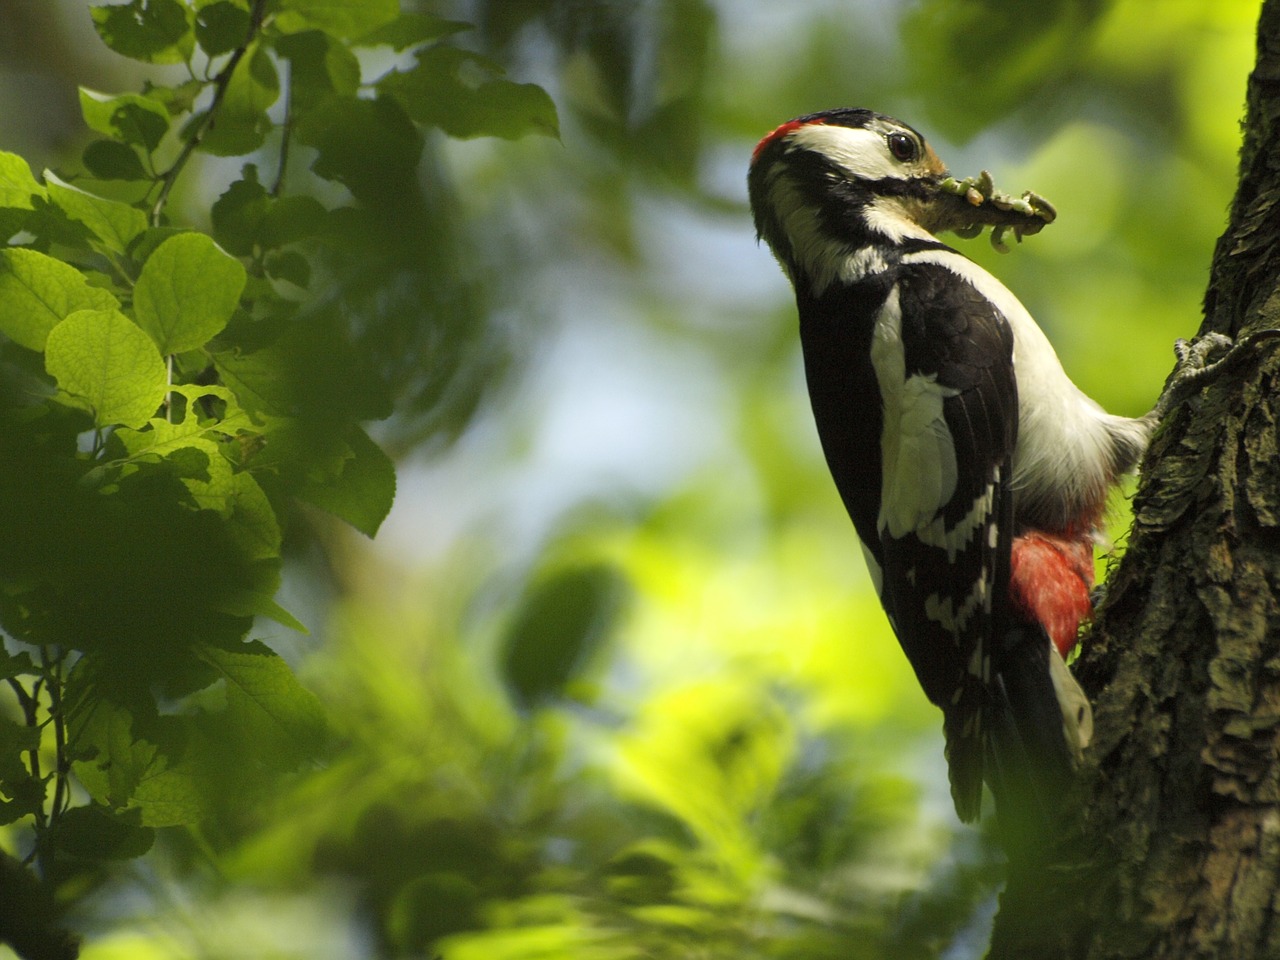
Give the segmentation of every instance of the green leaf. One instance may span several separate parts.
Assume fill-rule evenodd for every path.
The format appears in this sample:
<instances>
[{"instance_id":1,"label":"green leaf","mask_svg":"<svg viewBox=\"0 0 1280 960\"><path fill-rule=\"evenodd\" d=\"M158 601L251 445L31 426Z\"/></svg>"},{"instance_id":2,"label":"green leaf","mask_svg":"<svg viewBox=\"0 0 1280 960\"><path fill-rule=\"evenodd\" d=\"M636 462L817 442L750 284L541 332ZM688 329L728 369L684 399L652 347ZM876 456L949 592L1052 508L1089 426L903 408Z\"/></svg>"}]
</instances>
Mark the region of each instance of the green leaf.
<instances>
[{"instance_id":1,"label":"green leaf","mask_svg":"<svg viewBox=\"0 0 1280 960\"><path fill-rule=\"evenodd\" d=\"M296 128L298 139L319 152L311 168L320 177L342 183L360 200L381 204L396 204L403 195L408 178L413 177L423 146L423 136L414 126L399 103L388 97L375 99L331 98L303 118Z\"/></svg>"},{"instance_id":2,"label":"green leaf","mask_svg":"<svg viewBox=\"0 0 1280 960\"><path fill-rule=\"evenodd\" d=\"M72 729L72 738L77 756L84 758L75 764L77 778L94 799L115 808L122 808L127 805L142 777L157 756L157 744L135 737L133 715L127 708L97 695Z\"/></svg>"},{"instance_id":3,"label":"green leaf","mask_svg":"<svg viewBox=\"0 0 1280 960\"><path fill-rule=\"evenodd\" d=\"M354 46L369 46L388 45L399 51L427 42L438 40L453 34L473 29L472 25L464 22L448 20L434 15L414 12L404 12L392 21L352 41Z\"/></svg>"},{"instance_id":4,"label":"green leaf","mask_svg":"<svg viewBox=\"0 0 1280 960\"><path fill-rule=\"evenodd\" d=\"M361 77L360 63L349 48L328 34L315 30L283 36L277 43L277 52L290 61L290 81L294 109L304 112L314 107L326 97L335 95L349 98L357 93Z\"/></svg>"},{"instance_id":5,"label":"green leaf","mask_svg":"<svg viewBox=\"0 0 1280 960\"><path fill-rule=\"evenodd\" d=\"M138 325L150 335L163 355L182 352L202 346L225 327L237 306L246 281L246 271L240 262L220 249L210 237L200 233L185 233L167 239L153 252L144 265L134 290L134 304Z\"/></svg>"},{"instance_id":6,"label":"green leaf","mask_svg":"<svg viewBox=\"0 0 1280 960\"><path fill-rule=\"evenodd\" d=\"M0 784L16 782L25 778L29 774L22 755L30 751L40 749L41 733L39 728L20 724L0 713Z\"/></svg>"},{"instance_id":7,"label":"green leaf","mask_svg":"<svg viewBox=\"0 0 1280 960\"><path fill-rule=\"evenodd\" d=\"M284 661L264 644L254 640L235 649L203 647L199 656L225 681L227 702L226 726L248 742L256 744L279 759L295 761L314 755L326 733L324 713L317 698L302 686Z\"/></svg>"},{"instance_id":8,"label":"green leaf","mask_svg":"<svg viewBox=\"0 0 1280 960\"><path fill-rule=\"evenodd\" d=\"M13 656L0 645L0 678L5 680L24 675L35 675L41 672L35 665L25 650Z\"/></svg>"},{"instance_id":9,"label":"green leaf","mask_svg":"<svg viewBox=\"0 0 1280 960\"><path fill-rule=\"evenodd\" d=\"M378 81L378 89L396 97L415 121L436 126L451 136L462 138L489 136L516 139L531 133L559 137L558 119L554 104L543 89L533 84L519 84L501 78L499 68L490 61L474 53L439 44L419 51L416 66L410 70L392 72ZM474 84L467 79L474 72L487 73L491 78Z\"/></svg>"},{"instance_id":10,"label":"green leaf","mask_svg":"<svg viewBox=\"0 0 1280 960\"><path fill-rule=\"evenodd\" d=\"M32 776L27 766L25 754L40 747L41 733L39 729L20 724L0 713L0 797L9 799L0 799L0 825L11 823L21 818L35 813L43 808L45 791L42 783Z\"/></svg>"},{"instance_id":11,"label":"green leaf","mask_svg":"<svg viewBox=\"0 0 1280 960\"><path fill-rule=\"evenodd\" d=\"M194 41L186 7L177 0L133 0L129 4L92 7L90 11L96 29L106 45L123 56L149 63L182 63L190 59Z\"/></svg>"},{"instance_id":12,"label":"green leaf","mask_svg":"<svg viewBox=\"0 0 1280 960\"><path fill-rule=\"evenodd\" d=\"M0 208L12 208L24 210L34 210L32 197L45 197L46 191L35 179L26 161L16 154L0 151Z\"/></svg>"},{"instance_id":13,"label":"green leaf","mask_svg":"<svg viewBox=\"0 0 1280 960\"><path fill-rule=\"evenodd\" d=\"M250 559L259 560L278 558L281 552L282 536L276 514L263 490L249 472L239 472L231 476L225 506L233 521L227 531ZM295 622L280 621L292 626ZM299 624L298 629L305 631Z\"/></svg>"},{"instance_id":14,"label":"green leaf","mask_svg":"<svg viewBox=\"0 0 1280 960\"><path fill-rule=\"evenodd\" d=\"M94 195L64 182L51 171L45 171L44 175L50 198L69 218L85 225L97 239L97 246L105 252L122 255L126 252L130 243L147 228L147 217L142 211L123 203Z\"/></svg>"},{"instance_id":15,"label":"green leaf","mask_svg":"<svg viewBox=\"0 0 1280 960\"><path fill-rule=\"evenodd\" d=\"M137 94L113 96L81 87L79 97L82 114L90 129L121 142L143 147L149 152L154 151L168 131L171 117L165 107L152 98Z\"/></svg>"},{"instance_id":16,"label":"green leaf","mask_svg":"<svg viewBox=\"0 0 1280 960\"><path fill-rule=\"evenodd\" d=\"M307 485L297 494L300 498L337 516L372 539L389 512L395 496L396 484L394 463L359 425L352 425L345 438L352 454L344 463L341 475L334 482Z\"/></svg>"},{"instance_id":17,"label":"green leaf","mask_svg":"<svg viewBox=\"0 0 1280 960\"><path fill-rule=\"evenodd\" d=\"M72 313L50 331L45 348L45 368L64 392L87 407L100 427L118 424L137 427L146 422L162 404L167 388L167 378L165 364L154 343L140 327L115 309L82 309Z\"/></svg>"},{"instance_id":18,"label":"green leaf","mask_svg":"<svg viewBox=\"0 0 1280 960\"><path fill-rule=\"evenodd\" d=\"M43 351L50 331L70 314L81 309L111 309L119 306L111 292L89 285L81 272L63 262L33 250L17 247L0 250L0 330L16 343L33 350Z\"/></svg>"},{"instance_id":19,"label":"green leaf","mask_svg":"<svg viewBox=\"0 0 1280 960\"><path fill-rule=\"evenodd\" d=\"M106 180L137 181L151 179L134 149L128 145L114 140L96 140L87 145L82 155L82 161L89 172L98 179Z\"/></svg>"},{"instance_id":20,"label":"green leaf","mask_svg":"<svg viewBox=\"0 0 1280 960\"><path fill-rule=\"evenodd\" d=\"M304 289L309 286L311 278L311 266L306 257L297 251L289 250L270 253L264 260L264 268L268 276L275 280L285 281Z\"/></svg>"},{"instance_id":21,"label":"green leaf","mask_svg":"<svg viewBox=\"0 0 1280 960\"><path fill-rule=\"evenodd\" d=\"M69 809L55 821L50 831L52 844L60 854L87 860L122 860L143 856L154 843L154 830L142 825L142 816L139 810L113 811L97 804Z\"/></svg>"},{"instance_id":22,"label":"green leaf","mask_svg":"<svg viewBox=\"0 0 1280 960\"><path fill-rule=\"evenodd\" d=\"M207 84L201 80L193 78L174 86L155 85L149 81L144 82L143 95L164 107L172 118L191 111L195 101L206 88Z\"/></svg>"},{"instance_id":23,"label":"green leaf","mask_svg":"<svg viewBox=\"0 0 1280 960\"><path fill-rule=\"evenodd\" d=\"M616 622L625 593L625 580L615 568L602 563L563 570L531 586L522 601L505 639L503 655L504 678L518 703L526 709L565 694L565 690L609 635Z\"/></svg>"},{"instance_id":24,"label":"green leaf","mask_svg":"<svg viewBox=\"0 0 1280 960\"><path fill-rule=\"evenodd\" d=\"M200 7L196 13L195 26L195 36L202 49L211 57L230 52L244 43L249 37L252 21L249 11L243 5L227 0L219 0Z\"/></svg>"},{"instance_id":25,"label":"green leaf","mask_svg":"<svg viewBox=\"0 0 1280 960\"><path fill-rule=\"evenodd\" d=\"M240 256L247 256L251 254L258 235L259 227L271 203L266 189L259 183L256 165L247 163L242 170L242 178L231 183L227 189L212 206L211 217L215 239L230 253Z\"/></svg>"},{"instance_id":26,"label":"green leaf","mask_svg":"<svg viewBox=\"0 0 1280 960\"><path fill-rule=\"evenodd\" d=\"M399 12L399 0L280 0L275 25L284 32L297 32L308 29L318 29L343 39L368 33L395 20Z\"/></svg>"},{"instance_id":27,"label":"green leaf","mask_svg":"<svg viewBox=\"0 0 1280 960\"><path fill-rule=\"evenodd\" d=\"M217 115L200 144L201 150L220 156L237 156L249 153L261 146L273 125L266 111L278 98L280 90L279 78L272 58L256 43L241 60L229 81Z\"/></svg>"},{"instance_id":28,"label":"green leaf","mask_svg":"<svg viewBox=\"0 0 1280 960\"><path fill-rule=\"evenodd\" d=\"M186 737L179 718L157 716L146 707L137 718L129 708L97 694L72 728L72 742L78 759L72 765L78 780L96 802L120 810L137 808L140 824L145 827L164 827L196 822L203 812L203 803L193 776L180 762Z\"/></svg>"},{"instance_id":29,"label":"green leaf","mask_svg":"<svg viewBox=\"0 0 1280 960\"><path fill-rule=\"evenodd\" d=\"M327 229L329 222L329 212L315 197L294 195L283 197L273 202L265 212L257 239L262 248L268 250L319 235Z\"/></svg>"}]
</instances>

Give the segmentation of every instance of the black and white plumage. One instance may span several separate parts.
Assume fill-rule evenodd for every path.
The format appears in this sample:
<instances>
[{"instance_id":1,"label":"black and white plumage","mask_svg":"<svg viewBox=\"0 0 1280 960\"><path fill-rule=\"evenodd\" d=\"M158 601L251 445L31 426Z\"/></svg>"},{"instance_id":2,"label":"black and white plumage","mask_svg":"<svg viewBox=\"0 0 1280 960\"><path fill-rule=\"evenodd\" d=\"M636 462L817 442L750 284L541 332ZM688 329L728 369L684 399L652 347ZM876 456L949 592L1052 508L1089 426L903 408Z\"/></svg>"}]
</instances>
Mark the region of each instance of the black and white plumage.
<instances>
[{"instance_id":1,"label":"black and white plumage","mask_svg":"<svg viewBox=\"0 0 1280 960\"><path fill-rule=\"evenodd\" d=\"M885 610L928 698L943 710L953 798L961 820L977 818L984 778L997 794L1051 808L1091 730L1088 703L1049 638L1071 634L1088 610L1093 535L1109 488L1142 454L1153 423L1109 415L1070 382L1049 342L1020 302L992 275L938 239L936 233L973 224L974 208L939 187L947 170L918 132L898 120L866 110L841 109L790 120L763 139L754 152L748 183L758 235L769 245L795 289L806 375L821 445L837 487L854 524Z\"/></svg>"}]
</instances>

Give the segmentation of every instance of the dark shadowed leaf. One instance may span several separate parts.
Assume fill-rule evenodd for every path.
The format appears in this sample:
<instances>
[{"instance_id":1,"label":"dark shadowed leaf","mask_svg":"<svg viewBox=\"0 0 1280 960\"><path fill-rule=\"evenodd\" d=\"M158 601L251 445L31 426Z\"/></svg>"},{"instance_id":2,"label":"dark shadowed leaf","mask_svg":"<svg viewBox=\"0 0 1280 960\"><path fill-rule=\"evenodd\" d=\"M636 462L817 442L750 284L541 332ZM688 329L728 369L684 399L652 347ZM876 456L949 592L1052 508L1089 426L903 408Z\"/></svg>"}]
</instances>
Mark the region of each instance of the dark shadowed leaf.
<instances>
[{"instance_id":1,"label":"dark shadowed leaf","mask_svg":"<svg viewBox=\"0 0 1280 960\"><path fill-rule=\"evenodd\" d=\"M86 169L98 179L109 180L136 181L148 179L149 175L135 150L127 144L112 140L96 140L87 145L81 157Z\"/></svg>"},{"instance_id":2,"label":"dark shadowed leaf","mask_svg":"<svg viewBox=\"0 0 1280 960\"><path fill-rule=\"evenodd\" d=\"M394 463L358 425L352 425L345 437L350 453L341 466L341 474L326 482L309 484L298 493L299 497L341 518L369 537L373 537L390 510L395 495L396 483Z\"/></svg>"},{"instance_id":3,"label":"dark shadowed leaf","mask_svg":"<svg viewBox=\"0 0 1280 960\"><path fill-rule=\"evenodd\" d=\"M122 860L142 856L152 847L155 834L153 829L143 826L141 811L137 809L114 811L97 803L70 809L59 818L51 831L53 845L62 855L88 860Z\"/></svg>"},{"instance_id":4,"label":"dark shadowed leaf","mask_svg":"<svg viewBox=\"0 0 1280 960\"><path fill-rule=\"evenodd\" d=\"M410 70L392 72L378 81L379 89L398 98L412 118L419 122L437 126L449 135L462 138L489 136L516 139L529 134L559 136L558 120L554 104L544 90L536 85L515 83L500 77L501 70L490 61L473 53L439 44L418 52L418 64ZM477 73L487 77L475 83L471 76Z\"/></svg>"},{"instance_id":5,"label":"dark shadowed leaf","mask_svg":"<svg viewBox=\"0 0 1280 960\"><path fill-rule=\"evenodd\" d=\"M503 676L516 702L525 710L566 695L566 689L611 634L626 594L626 581L613 566L598 564L557 571L531 585L522 600L506 635L502 657Z\"/></svg>"},{"instance_id":6,"label":"dark shadowed leaf","mask_svg":"<svg viewBox=\"0 0 1280 960\"><path fill-rule=\"evenodd\" d=\"M190 57L194 44L188 10L177 0L134 0L126 4L91 7L90 11L96 29L106 45L123 56L150 63L182 63Z\"/></svg>"},{"instance_id":7,"label":"dark shadowed leaf","mask_svg":"<svg viewBox=\"0 0 1280 960\"><path fill-rule=\"evenodd\" d=\"M195 36L202 49L211 57L230 52L248 40L252 21L249 12L242 4L225 0L201 6L195 15Z\"/></svg>"}]
</instances>

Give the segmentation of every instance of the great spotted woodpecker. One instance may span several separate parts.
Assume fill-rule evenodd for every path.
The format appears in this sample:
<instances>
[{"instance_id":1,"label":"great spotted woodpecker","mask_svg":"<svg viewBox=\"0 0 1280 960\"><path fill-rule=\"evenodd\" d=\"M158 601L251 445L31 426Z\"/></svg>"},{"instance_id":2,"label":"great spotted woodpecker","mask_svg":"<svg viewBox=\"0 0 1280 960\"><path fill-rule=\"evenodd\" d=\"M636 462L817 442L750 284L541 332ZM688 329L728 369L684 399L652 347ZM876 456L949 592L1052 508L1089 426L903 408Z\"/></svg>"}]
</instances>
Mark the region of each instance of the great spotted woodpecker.
<instances>
[{"instance_id":1,"label":"great spotted woodpecker","mask_svg":"<svg viewBox=\"0 0 1280 960\"><path fill-rule=\"evenodd\" d=\"M895 119L863 109L838 109L792 119L763 138L754 151L747 183L756 227L795 288L807 382L822 450L858 536L885 611L927 697L942 709L952 796L961 821L979 816L983 779L991 785L1002 820L1006 805L1034 805L1050 820L1092 729L1089 702L1063 663L1082 621L1090 616L1094 540L1110 486L1137 463L1158 418L1111 416L1071 383L1046 337L1018 299L991 274L937 238L938 231L979 228L985 216L978 199L955 193L943 164L917 131Z\"/></svg>"}]
</instances>

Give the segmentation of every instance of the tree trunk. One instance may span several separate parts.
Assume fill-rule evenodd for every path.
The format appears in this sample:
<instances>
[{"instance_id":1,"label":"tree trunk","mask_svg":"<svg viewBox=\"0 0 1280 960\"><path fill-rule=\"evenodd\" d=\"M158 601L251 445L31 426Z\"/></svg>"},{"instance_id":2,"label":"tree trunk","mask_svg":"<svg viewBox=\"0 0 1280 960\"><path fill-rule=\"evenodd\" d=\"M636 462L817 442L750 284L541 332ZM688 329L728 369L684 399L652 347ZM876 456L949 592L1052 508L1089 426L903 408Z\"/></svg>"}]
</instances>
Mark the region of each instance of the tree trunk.
<instances>
[{"instance_id":1,"label":"tree trunk","mask_svg":"<svg viewBox=\"0 0 1280 960\"><path fill-rule=\"evenodd\" d=\"M1280 467L1276 396L1280 351L1274 340L1231 374L1213 381L1192 400L1167 415L1143 464L1129 549L1113 576L1077 675L1095 703L1096 734L1081 787L1082 823L1052 867L1012 863L989 958L1244 960L1280 959ZM1227 229L1215 250L1201 333L1221 332L1238 340L1262 329L1280 328L1280 0L1265 0L1259 24L1256 68L1250 77L1239 186Z\"/></svg>"}]
</instances>

